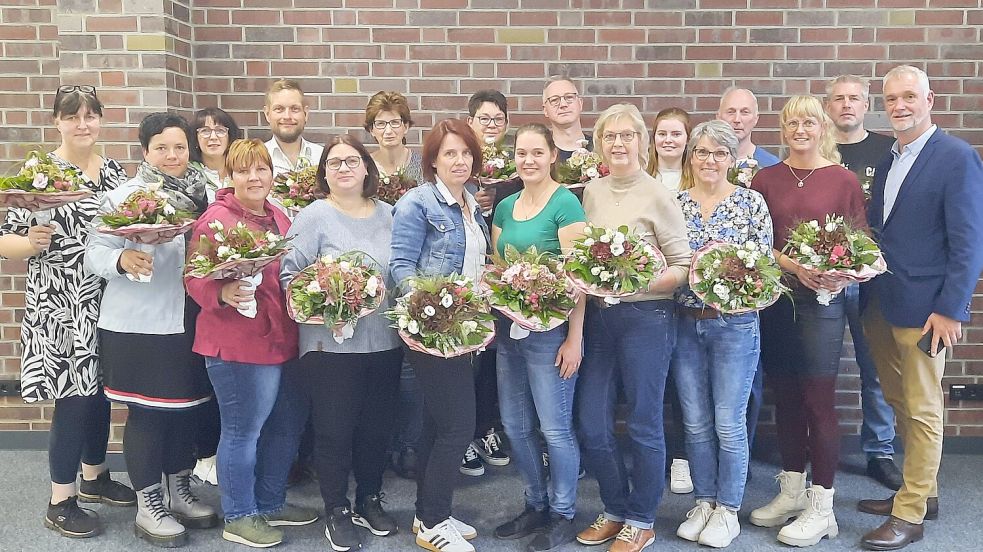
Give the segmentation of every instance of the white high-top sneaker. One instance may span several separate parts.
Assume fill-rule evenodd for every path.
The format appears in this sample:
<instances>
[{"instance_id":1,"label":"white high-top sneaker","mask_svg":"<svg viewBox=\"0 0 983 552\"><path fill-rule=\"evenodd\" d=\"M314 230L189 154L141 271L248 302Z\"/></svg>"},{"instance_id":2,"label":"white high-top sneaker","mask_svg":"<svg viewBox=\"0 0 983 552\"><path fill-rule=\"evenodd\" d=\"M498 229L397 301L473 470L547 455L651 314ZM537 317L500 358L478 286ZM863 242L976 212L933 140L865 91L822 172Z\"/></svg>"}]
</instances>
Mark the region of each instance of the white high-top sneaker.
<instances>
[{"instance_id":1,"label":"white high-top sneaker","mask_svg":"<svg viewBox=\"0 0 983 552\"><path fill-rule=\"evenodd\" d=\"M799 547L811 546L817 544L823 537L834 538L838 533L838 527L832 508L835 489L827 489L818 485L814 485L805 491L808 501L806 509L795 521L781 529L778 535L778 540L786 544Z\"/></svg>"},{"instance_id":2,"label":"white high-top sneaker","mask_svg":"<svg viewBox=\"0 0 983 552\"><path fill-rule=\"evenodd\" d=\"M687 518L678 528L676 533L678 537L689 541L696 542L699 538L701 533L706 526L711 514L714 510L710 503L704 500L698 500L695 507L687 513Z\"/></svg>"},{"instance_id":3,"label":"white high-top sneaker","mask_svg":"<svg viewBox=\"0 0 983 552\"><path fill-rule=\"evenodd\" d=\"M730 545L733 540L740 534L740 527L737 512L718 505L711 515L705 527L699 536L698 543L702 545L717 548L724 548Z\"/></svg>"},{"instance_id":4,"label":"white high-top sneaker","mask_svg":"<svg viewBox=\"0 0 983 552\"><path fill-rule=\"evenodd\" d=\"M760 508L753 510L750 515L751 524L762 527L772 527L784 524L791 518L800 515L806 507L808 502L805 493L806 474L802 472L792 472L782 471L774 478L780 483L780 492L771 502Z\"/></svg>"},{"instance_id":5,"label":"white high-top sneaker","mask_svg":"<svg viewBox=\"0 0 983 552\"><path fill-rule=\"evenodd\" d=\"M164 494L161 484L156 484L136 492L138 508L135 519L134 532L137 537L148 541L154 545L167 548L184 546L188 540L187 532L184 526L176 520L164 505Z\"/></svg>"},{"instance_id":6,"label":"white high-top sneaker","mask_svg":"<svg viewBox=\"0 0 983 552\"><path fill-rule=\"evenodd\" d=\"M187 527L197 529L205 529L217 526L218 518L213 508L201 502L191 489L191 470L189 469L175 474L166 474L166 480L165 505L178 520Z\"/></svg>"},{"instance_id":7,"label":"white high-top sneaker","mask_svg":"<svg viewBox=\"0 0 983 552\"><path fill-rule=\"evenodd\" d=\"M690 472L690 466L687 460L679 459L673 459L670 468L670 491L675 494L687 494L693 492L694 488Z\"/></svg>"}]
</instances>

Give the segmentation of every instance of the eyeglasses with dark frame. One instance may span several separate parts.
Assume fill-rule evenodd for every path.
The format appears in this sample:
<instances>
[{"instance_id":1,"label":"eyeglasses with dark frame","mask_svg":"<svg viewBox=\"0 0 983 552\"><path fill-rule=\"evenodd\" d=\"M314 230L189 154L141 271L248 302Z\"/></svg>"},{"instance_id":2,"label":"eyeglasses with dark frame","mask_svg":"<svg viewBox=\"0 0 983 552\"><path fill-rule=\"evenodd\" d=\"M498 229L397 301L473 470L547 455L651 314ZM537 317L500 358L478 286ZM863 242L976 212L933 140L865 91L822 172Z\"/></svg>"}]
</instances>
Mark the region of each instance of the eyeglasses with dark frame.
<instances>
[{"instance_id":1,"label":"eyeglasses with dark frame","mask_svg":"<svg viewBox=\"0 0 983 552\"><path fill-rule=\"evenodd\" d=\"M485 127L492 126L493 122L495 127L501 127L506 124L508 120L506 116L498 116L494 117L484 116L478 116L476 118L480 125Z\"/></svg>"},{"instance_id":2,"label":"eyeglasses with dark frame","mask_svg":"<svg viewBox=\"0 0 983 552\"><path fill-rule=\"evenodd\" d=\"M404 121L400 119L394 119L386 121L382 120L375 120L372 125L375 130L381 131L385 131L389 126L394 130L398 130L404 126Z\"/></svg>"},{"instance_id":3,"label":"eyeglasses with dark frame","mask_svg":"<svg viewBox=\"0 0 983 552\"><path fill-rule=\"evenodd\" d=\"M335 172L340 170L343 163L350 169L354 169L360 166L362 160L360 156L353 156L355 155L344 158L330 158L326 160L325 165L328 170Z\"/></svg>"},{"instance_id":4,"label":"eyeglasses with dark frame","mask_svg":"<svg viewBox=\"0 0 983 552\"><path fill-rule=\"evenodd\" d=\"M619 136L623 144L632 143L639 132L635 131L622 131L624 132L616 133L610 132L602 134L602 140L609 145L614 143Z\"/></svg>"},{"instance_id":5,"label":"eyeglasses with dark frame","mask_svg":"<svg viewBox=\"0 0 983 552\"><path fill-rule=\"evenodd\" d=\"M96 90L94 86L90 85L63 85L58 87L57 92L59 94L67 94L72 93L77 91L83 94L95 96L96 94Z\"/></svg>"},{"instance_id":6,"label":"eyeglasses with dark frame","mask_svg":"<svg viewBox=\"0 0 983 552\"><path fill-rule=\"evenodd\" d=\"M719 150L711 151L704 148L695 148L692 153L695 158L700 161L705 161L712 155L714 160L717 162L721 162L726 161L731 154L729 151L723 150Z\"/></svg>"},{"instance_id":7,"label":"eyeglasses with dark frame","mask_svg":"<svg viewBox=\"0 0 983 552\"><path fill-rule=\"evenodd\" d=\"M546 99L546 103L554 107L559 107L561 101L565 104L572 104L579 97L579 93L566 93L568 94L550 96Z\"/></svg>"}]
</instances>

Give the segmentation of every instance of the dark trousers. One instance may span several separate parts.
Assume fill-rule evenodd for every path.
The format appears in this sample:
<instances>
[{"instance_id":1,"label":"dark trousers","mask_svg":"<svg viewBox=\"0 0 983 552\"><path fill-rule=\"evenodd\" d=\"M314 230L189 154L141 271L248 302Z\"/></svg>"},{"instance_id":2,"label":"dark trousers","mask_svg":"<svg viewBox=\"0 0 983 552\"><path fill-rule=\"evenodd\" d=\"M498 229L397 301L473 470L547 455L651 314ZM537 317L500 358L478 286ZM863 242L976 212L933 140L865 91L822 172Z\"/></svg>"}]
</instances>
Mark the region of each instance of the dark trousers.
<instances>
[{"instance_id":1,"label":"dark trousers","mask_svg":"<svg viewBox=\"0 0 983 552\"><path fill-rule=\"evenodd\" d=\"M221 435L221 419L217 400L213 400L201 405L196 417L195 457L198 459L208 458L216 455L218 448Z\"/></svg>"},{"instance_id":2,"label":"dark trousers","mask_svg":"<svg viewBox=\"0 0 983 552\"><path fill-rule=\"evenodd\" d=\"M110 423L110 404L106 399L100 388L96 395L88 396L75 396L56 400L49 433L48 457L51 480L57 484L70 484L76 481L80 462L95 466L105 462Z\"/></svg>"},{"instance_id":3,"label":"dark trousers","mask_svg":"<svg viewBox=\"0 0 983 552\"><path fill-rule=\"evenodd\" d=\"M130 405L124 439L124 456L132 485L135 490L140 490L162 482L162 474L175 474L192 468L195 462L194 453L194 431L197 408L173 411L147 408Z\"/></svg>"},{"instance_id":4,"label":"dark trousers","mask_svg":"<svg viewBox=\"0 0 983 552\"><path fill-rule=\"evenodd\" d=\"M474 438L484 437L489 430L501 431L502 427L499 405L497 378L497 355L495 349L490 349L478 356L478 363L479 367L475 375L476 413Z\"/></svg>"},{"instance_id":5,"label":"dark trousers","mask_svg":"<svg viewBox=\"0 0 983 552\"><path fill-rule=\"evenodd\" d=\"M422 390L424 406L424 421L418 457L421 468L419 472L416 507L417 516L428 528L450 518L453 494L460 477L459 469L463 452L473 437L475 426L475 402L474 355L469 354L447 359L410 351L406 354L414 368Z\"/></svg>"},{"instance_id":6,"label":"dark trousers","mask_svg":"<svg viewBox=\"0 0 983 552\"><path fill-rule=\"evenodd\" d=\"M381 490L387 449L395 423L403 349L394 349L389 351L344 354L321 352L309 352L300 359L301 376L310 399L315 440L314 457L323 501L328 512L337 507L350 505L347 496L349 473L354 472L356 484L356 504L366 497L378 494Z\"/></svg>"}]
</instances>

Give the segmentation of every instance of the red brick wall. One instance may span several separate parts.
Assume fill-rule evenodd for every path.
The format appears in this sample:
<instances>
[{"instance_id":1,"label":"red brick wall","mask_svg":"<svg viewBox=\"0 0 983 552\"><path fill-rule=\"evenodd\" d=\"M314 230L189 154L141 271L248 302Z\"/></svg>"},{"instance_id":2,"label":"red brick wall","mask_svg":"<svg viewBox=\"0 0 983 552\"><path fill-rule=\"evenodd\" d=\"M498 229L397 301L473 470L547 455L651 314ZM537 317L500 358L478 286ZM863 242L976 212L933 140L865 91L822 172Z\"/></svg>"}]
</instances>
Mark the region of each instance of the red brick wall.
<instances>
[{"instance_id":1,"label":"red brick wall","mask_svg":"<svg viewBox=\"0 0 983 552\"><path fill-rule=\"evenodd\" d=\"M582 80L588 126L599 111L620 100L637 104L650 120L659 109L674 105L692 111L699 122L713 115L721 90L735 83L757 91L762 114L755 142L775 147L777 112L790 94L823 93L825 80L845 71L876 78L896 63L911 62L928 70L936 94L935 121L973 144L983 146L983 8L978 0L6 0L0 7L0 170L8 170L30 145L52 145L57 139L46 111L60 82L96 84L107 107L102 138L106 152L132 168L139 157L135 128L144 113L169 108L185 113L214 104L232 113L252 137L268 138L261 112L262 93L272 77L297 77L308 92L312 107L308 135L320 139L332 133L360 128L366 98L380 89L398 90L409 96L417 126L408 137L415 145L433 121L463 113L468 95L481 88L499 88L509 97L513 124L541 119L541 83L550 74L566 72ZM16 378L19 370L17 337L23 299L23 263L0 261L0 378ZM975 299L973 320L947 369L947 383L983 381L983 297ZM44 429L51 408L24 405L16 398L0 399L0 429ZM855 434L859 424L859 379L846 349L838 399L844 430ZM969 403L949 405L946 430L949 435L983 436L983 407ZM880 99L875 96L872 128L885 128Z\"/></svg>"}]
</instances>

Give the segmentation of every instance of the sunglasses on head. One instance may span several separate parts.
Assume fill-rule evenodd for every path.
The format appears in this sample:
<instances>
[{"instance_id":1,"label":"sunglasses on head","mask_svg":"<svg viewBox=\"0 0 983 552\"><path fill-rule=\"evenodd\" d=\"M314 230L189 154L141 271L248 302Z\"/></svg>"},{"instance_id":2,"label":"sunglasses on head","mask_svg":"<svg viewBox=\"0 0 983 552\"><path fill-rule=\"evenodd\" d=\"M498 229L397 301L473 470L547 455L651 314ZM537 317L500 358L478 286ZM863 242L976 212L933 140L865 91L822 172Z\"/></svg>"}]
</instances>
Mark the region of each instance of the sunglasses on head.
<instances>
[{"instance_id":1,"label":"sunglasses on head","mask_svg":"<svg viewBox=\"0 0 983 552\"><path fill-rule=\"evenodd\" d=\"M96 90L94 86L88 85L64 85L59 87L57 91L59 95L60 94L67 94L75 92L79 92L83 94L95 96L96 94Z\"/></svg>"}]
</instances>

